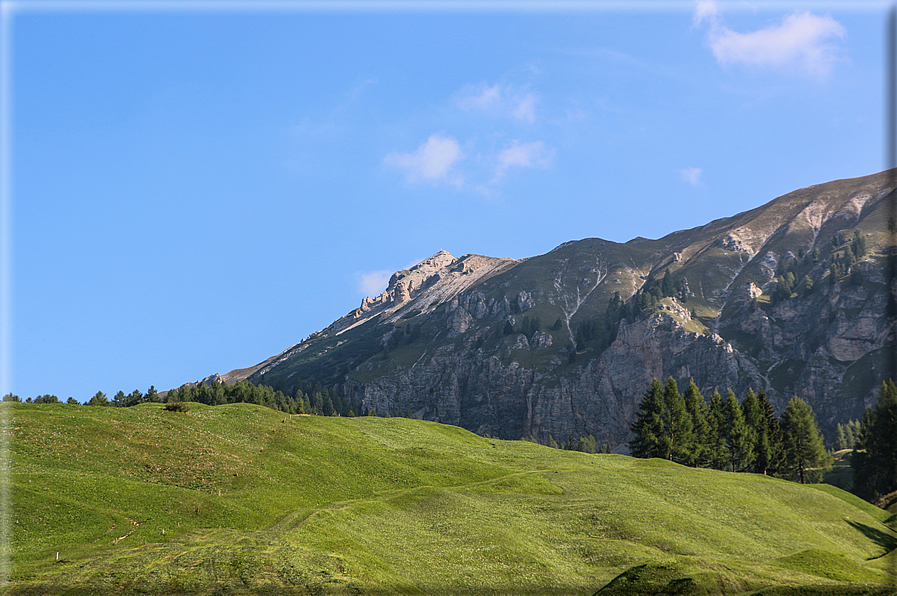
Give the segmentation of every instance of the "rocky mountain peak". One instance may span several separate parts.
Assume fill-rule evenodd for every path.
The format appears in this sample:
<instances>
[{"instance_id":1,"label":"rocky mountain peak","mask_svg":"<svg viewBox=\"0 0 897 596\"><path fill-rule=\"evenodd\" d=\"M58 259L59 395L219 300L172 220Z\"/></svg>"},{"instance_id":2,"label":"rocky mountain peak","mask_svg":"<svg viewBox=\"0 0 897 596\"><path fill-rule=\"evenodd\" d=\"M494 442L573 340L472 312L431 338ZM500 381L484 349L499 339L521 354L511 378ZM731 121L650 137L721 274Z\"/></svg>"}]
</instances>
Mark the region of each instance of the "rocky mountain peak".
<instances>
[{"instance_id":1,"label":"rocky mountain peak","mask_svg":"<svg viewBox=\"0 0 897 596\"><path fill-rule=\"evenodd\" d=\"M766 391L774 405L782 407L794 393L811 403L824 430L861 415L888 371L887 360L895 342L893 326L885 314L887 302L897 299L889 285L888 256L894 244L888 223L897 170L855 179L835 181L795 191L752 210L654 240L636 238L624 244L594 238L564 243L546 254L519 261L471 254L455 257L444 250L391 277L385 291L302 342L239 375L290 392L297 381L317 381L336 390L356 411L405 412L505 438L533 437L563 441L574 435L592 435L600 442L624 448L639 400L652 378L673 378L685 385L692 377L706 396L731 389L742 398L748 388Z\"/></svg>"}]
</instances>

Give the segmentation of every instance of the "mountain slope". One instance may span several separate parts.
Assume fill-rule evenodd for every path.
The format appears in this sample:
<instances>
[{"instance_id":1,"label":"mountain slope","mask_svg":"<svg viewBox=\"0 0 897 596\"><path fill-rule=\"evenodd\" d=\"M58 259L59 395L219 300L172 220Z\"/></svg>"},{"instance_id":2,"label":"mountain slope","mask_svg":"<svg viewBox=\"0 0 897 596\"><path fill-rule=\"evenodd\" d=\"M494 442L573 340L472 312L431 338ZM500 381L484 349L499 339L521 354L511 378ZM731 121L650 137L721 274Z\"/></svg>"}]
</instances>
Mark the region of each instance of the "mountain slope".
<instances>
[{"instance_id":1,"label":"mountain slope","mask_svg":"<svg viewBox=\"0 0 897 596\"><path fill-rule=\"evenodd\" d=\"M855 179L835 181L795 191L756 209L656 240L637 238L623 244L596 239L568 242L543 255L517 261L472 255L456 258L443 250L409 270L395 273L383 295L365 299L359 308L264 363L218 378L229 383L246 377L292 393L300 382L318 381L335 389L359 411L414 412L418 417L458 425L478 433L509 438L533 436L544 442L549 434L561 441L581 433L624 450L637 403L653 378L694 379L706 397L716 389L744 395L748 388L765 389L780 411L794 393L811 403L824 430L831 432L838 422L860 417L886 374L886 356L894 343L894 331L886 316L889 275L886 254L893 242L888 226L895 185L893 171Z\"/></svg>"},{"instance_id":2,"label":"mountain slope","mask_svg":"<svg viewBox=\"0 0 897 596\"><path fill-rule=\"evenodd\" d=\"M896 533L884 523L890 514L831 486L803 486L762 476L686 468L666 461L562 451L524 442L487 439L458 428L400 418L291 416L258 406L239 404L211 407L191 403L188 414L164 411L159 403L122 408L2 403L10 434L12 510L3 512L11 532L12 581L4 594L385 594L526 594L651 593L665 588L670 593L743 594L785 586L800 593L893 594Z\"/></svg>"}]
</instances>

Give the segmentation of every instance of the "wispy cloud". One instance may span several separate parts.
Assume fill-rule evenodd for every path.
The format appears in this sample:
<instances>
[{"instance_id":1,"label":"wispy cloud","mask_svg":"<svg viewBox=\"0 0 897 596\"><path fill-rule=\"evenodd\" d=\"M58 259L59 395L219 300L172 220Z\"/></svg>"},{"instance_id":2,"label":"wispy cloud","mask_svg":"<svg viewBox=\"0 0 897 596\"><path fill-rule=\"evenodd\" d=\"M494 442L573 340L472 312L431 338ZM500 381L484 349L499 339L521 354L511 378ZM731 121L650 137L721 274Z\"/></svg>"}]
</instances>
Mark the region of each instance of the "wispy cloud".
<instances>
[{"instance_id":1,"label":"wispy cloud","mask_svg":"<svg viewBox=\"0 0 897 596\"><path fill-rule=\"evenodd\" d=\"M693 27L699 27L706 19L715 22L720 16L720 12L716 3L715 0L697 0L693 19Z\"/></svg>"},{"instance_id":2,"label":"wispy cloud","mask_svg":"<svg viewBox=\"0 0 897 596\"><path fill-rule=\"evenodd\" d=\"M387 288L389 280L393 273L391 270L377 270L364 273L357 274L358 278L358 290L364 296L375 297L381 294Z\"/></svg>"},{"instance_id":3,"label":"wispy cloud","mask_svg":"<svg viewBox=\"0 0 897 596\"><path fill-rule=\"evenodd\" d=\"M546 167L550 165L554 157L554 150L545 146L544 141L537 141L529 143L523 143L514 140L510 146L500 152L498 156L497 174L503 175L505 171L512 167L525 168Z\"/></svg>"},{"instance_id":4,"label":"wispy cloud","mask_svg":"<svg viewBox=\"0 0 897 596\"><path fill-rule=\"evenodd\" d=\"M456 95L455 102L460 109L481 111L530 123L535 122L537 98L532 92L516 90L513 86L497 84L491 86L484 84L467 86Z\"/></svg>"},{"instance_id":5,"label":"wispy cloud","mask_svg":"<svg viewBox=\"0 0 897 596\"><path fill-rule=\"evenodd\" d=\"M512 115L517 119L532 123L535 121L535 108L536 100L534 96L530 94L528 94L518 100L516 108L513 109Z\"/></svg>"},{"instance_id":6,"label":"wispy cloud","mask_svg":"<svg viewBox=\"0 0 897 596\"><path fill-rule=\"evenodd\" d=\"M548 167L554 162L555 150L542 141L526 142L512 140L499 151L476 152L476 141L472 140L465 144L467 150L473 152L473 157L468 160L457 140L434 133L412 153L393 152L384 159L384 164L402 169L409 184L424 181L435 183L448 183L460 189L475 190L486 195L492 195L501 181L507 176L510 170L517 170Z\"/></svg>"},{"instance_id":7,"label":"wispy cloud","mask_svg":"<svg viewBox=\"0 0 897 596\"><path fill-rule=\"evenodd\" d=\"M678 171L679 172L681 179L693 186L701 186L702 184L701 177L703 172L701 168L689 167Z\"/></svg>"},{"instance_id":8,"label":"wispy cloud","mask_svg":"<svg viewBox=\"0 0 897 596\"><path fill-rule=\"evenodd\" d=\"M467 88L456 100L458 106L463 109L490 110L497 109L502 101L502 91L498 84L491 86L484 85L478 90L471 88Z\"/></svg>"},{"instance_id":9,"label":"wispy cloud","mask_svg":"<svg viewBox=\"0 0 897 596\"><path fill-rule=\"evenodd\" d=\"M433 183L445 182L459 186L462 182L460 177L453 174L453 167L464 157L461 147L456 139L438 134L433 134L412 153L393 152L384 159L385 165L394 166L404 171L406 179L409 183L424 181Z\"/></svg>"},{"instance_id":10,"label":"wispy cloud","mask_svg":"<svg viewBox=\"0 0 897 596\"><path fill-rule=\"evenodd\" d=\"M820 16L807 12L796 12L786 15L780 22L756 31L741 33L728 28L724 22L721 13L713 0L698 1L693 17L694 26L699 26L706 22L710 24L707 40L718 63L724 66L734 65L781 70L795 70L815 78L827 78L840 55L840 47L837 41L846 35L846 29L829 15Z\"/></svg>"}]
</instances>

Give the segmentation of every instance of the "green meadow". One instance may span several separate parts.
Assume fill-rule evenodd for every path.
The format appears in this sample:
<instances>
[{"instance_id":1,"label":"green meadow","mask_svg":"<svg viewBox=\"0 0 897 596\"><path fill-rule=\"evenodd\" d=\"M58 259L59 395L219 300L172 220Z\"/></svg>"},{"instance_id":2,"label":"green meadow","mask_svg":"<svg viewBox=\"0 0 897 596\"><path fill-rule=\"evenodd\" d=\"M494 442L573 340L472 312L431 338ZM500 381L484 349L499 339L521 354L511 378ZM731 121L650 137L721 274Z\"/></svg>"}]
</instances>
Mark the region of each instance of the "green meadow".
<instances>
[{"instance_id":1,"label":"green meadow","mask_svg":"<svg viewBox=\"0 0 897 596\"><path fill-rule=\"evenodd\" d=\"M166 412L159 403L124 408L2 403L9 421L11 471L8 487L12 508L3 512L10 536L10 579L4 594L448 594L897 594L897 518L833 486L804 486L763 476L687 468L666 461L562 451L526 442L484 438L456 427L402 418L291 416L247 403L212 407L191 403L189 413Z\"/></svg>"}]
</instances>

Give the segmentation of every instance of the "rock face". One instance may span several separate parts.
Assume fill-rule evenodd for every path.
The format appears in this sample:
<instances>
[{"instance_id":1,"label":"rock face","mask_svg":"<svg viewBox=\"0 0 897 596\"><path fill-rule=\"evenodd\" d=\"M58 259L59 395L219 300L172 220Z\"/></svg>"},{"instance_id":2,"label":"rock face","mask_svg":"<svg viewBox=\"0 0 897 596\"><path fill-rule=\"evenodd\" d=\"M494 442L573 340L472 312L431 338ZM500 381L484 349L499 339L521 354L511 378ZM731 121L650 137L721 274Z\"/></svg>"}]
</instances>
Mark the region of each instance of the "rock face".
<instances>
[{"instance_id":1,"label":"rock face","mask_svg":"<svg viewBox=\"0 0 897 596\"><path fill-rule=\"evenodd\" d=\"M545 442L550 433L558 442L581 433L623 451L638 402L653 378L694 379L706 397L731 388L741 398L749 388L766 390L780 411L794 393L811 403L823 429L831 434L836 423L860 417L887 375L895 342L893 321L885 315L897 289L888 272L894 241L888 223L897 171L855 179L837 181L795 191L757 209L654 240L638 238L623 244L594 239L566 243L544 255L518 261L470 255L457 258L442 250L409 270L394 273L384 294L364 300L358 309L264 363L223 376L227 383L246 378L290 392L297 381L318 381L335 388L359 411L404 412L504 438L533 436Z\"/></svg>"}]
</instances>

